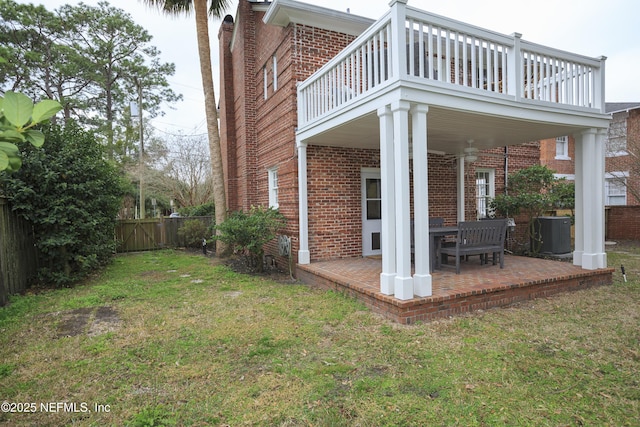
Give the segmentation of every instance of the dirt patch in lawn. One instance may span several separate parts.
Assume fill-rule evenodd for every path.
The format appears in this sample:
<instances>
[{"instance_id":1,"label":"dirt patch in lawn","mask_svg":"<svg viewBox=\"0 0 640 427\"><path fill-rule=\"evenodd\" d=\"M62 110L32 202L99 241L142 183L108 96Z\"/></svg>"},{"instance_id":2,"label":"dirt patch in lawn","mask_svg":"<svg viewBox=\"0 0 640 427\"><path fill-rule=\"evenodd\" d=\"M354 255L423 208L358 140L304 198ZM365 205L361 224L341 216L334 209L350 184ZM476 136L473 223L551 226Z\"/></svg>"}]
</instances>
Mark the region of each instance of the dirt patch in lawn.
<instances>
[{"instance_id":1,"label":"dirt patch in lawn","mask_svg":"<svg viewBox=\"0 0 640 427\"><path fill-rule=\"evenodd\" d=\"M63 312L54 313L59 319L57 329L57 338L78 336L84 334L91 336L95 336L116 330L120 324L120 319L117 312L114 308L107 306L101 306L97 307L85 307Z\"/></svg>"}]
</instances>

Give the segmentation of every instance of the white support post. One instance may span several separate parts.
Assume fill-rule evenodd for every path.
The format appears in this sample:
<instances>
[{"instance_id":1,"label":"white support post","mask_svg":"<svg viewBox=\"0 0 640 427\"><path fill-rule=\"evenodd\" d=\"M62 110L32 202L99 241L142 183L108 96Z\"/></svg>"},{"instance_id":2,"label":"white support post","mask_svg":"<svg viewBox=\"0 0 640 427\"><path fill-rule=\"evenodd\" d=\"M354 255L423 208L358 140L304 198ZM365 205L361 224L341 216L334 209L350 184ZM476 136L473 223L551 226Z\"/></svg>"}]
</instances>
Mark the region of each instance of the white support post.
<instances>
[{"instance_id":1,"label":"white support post","mask_svg":"<svg viewBox=\"0 0 640 427\"><path fill-rule=\"evenodd\" d=\"M458 222L465 221L465 161L464 155L459 155L457 162L457 218Z\"/></svg>"},{"instance_id":2,"label":"white support post","mask_svg":"<svg viewBox=\"0 0 640 427\"><path fill-rule=\"evenodd\" d=\"M600 132L595 129L590 129L580 134L581 155L582 159L581 174L582 187L581 191L582 199L580 204L575 206L583 210L581 232L583 239L582 268L590 270L606 267L606 254L604 250L604 145L604 132ZM576 234L580 231L576 228Z\"/></svg>"},{"instance_id":3,"label":"white support post","mask_svg":"<svg viewBox=\"0 0 640 427\"><path fill-rule=\"evenodd\" d=\"M584 252L584 241L583 237L584 229L584 215L583 190L584 186L583 182L584 178L583 166L584 162L582 138L578 133L574 137L575 143L574 156L575 196L575 214L574 223L575 233L573 259L573 265L582 266L582 256Z\"/></svg>"},{"instance_id":4,"label":"white support post","mask_svg":"<svg viewBox=\"0 0 640 427\"><path fill-rule=\"evenodd\" d=\"M298 264L310 264L310 255L308 243L308 200L307 177L307 142L297 141L298 159L298 181L299 203L299 241Z\"/></svg>"},{"instance_id":5,"label":"white support post","mask_svg":"<svg viewBox=\"0 0 640 427\"><path fill-rule=\"evenodd\" d=\"M393 116L394 142L395 184L396 253L396 262L397 274L395 278L395 285L394 294L397 299L406 300L413 298L413 280L411 273L410 228L410 201L409 158L409 140L408 112L411 105L405 101L394 101L391 106Z\"/></svg>"},{"instance_id":6,"label":"white support post","mask_svg":"<svg viewBox=\"0 0 640 427\"><path fill-rule=\"evenodd\" d=\"M393 143L393 117L389 106L378 108L378 113L380 124L380 156L381 178L382 216L381 233L382 237L381 241L382 251L382 271L380 275L380 292L386 295L393 295L395 287L396 267L395 199L395 171Z\"/></svg>"},{"instance_id":7,"label":"white support post","mask_svg":"<svg viewBox=\"0 0 640 427\"><path fill-rule=\"evenodd\" d=\"M412 124L413 158L414 218L414 254L415 272L413 277L414 281L414 294L420 297L432 296L432 278L429 267L430 253L429 228L428 184L427 123L428 106L420 104L411 108Z\"/></svg>"}]
</instances>

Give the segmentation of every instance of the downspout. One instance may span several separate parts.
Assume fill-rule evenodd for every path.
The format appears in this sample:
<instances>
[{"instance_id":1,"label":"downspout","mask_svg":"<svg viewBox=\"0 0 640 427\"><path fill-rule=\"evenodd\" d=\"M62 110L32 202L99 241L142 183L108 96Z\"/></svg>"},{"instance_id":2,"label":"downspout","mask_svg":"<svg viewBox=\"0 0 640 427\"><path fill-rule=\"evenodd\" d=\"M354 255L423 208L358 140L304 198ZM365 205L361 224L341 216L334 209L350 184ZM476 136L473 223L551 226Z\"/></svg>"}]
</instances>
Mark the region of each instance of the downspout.
<instances>
[{"instance_id":1,"label":"downspout","mask_svg":"<svg viewBox=\"0 0 640 427\"><path fill-rule=\"evenodd\" d=\"M508 183L508 161L509 155L508 150L508 146L505 146L504 149L504 193L508 195L508 189L507 191Z\"/></svg>"}]
</instances>

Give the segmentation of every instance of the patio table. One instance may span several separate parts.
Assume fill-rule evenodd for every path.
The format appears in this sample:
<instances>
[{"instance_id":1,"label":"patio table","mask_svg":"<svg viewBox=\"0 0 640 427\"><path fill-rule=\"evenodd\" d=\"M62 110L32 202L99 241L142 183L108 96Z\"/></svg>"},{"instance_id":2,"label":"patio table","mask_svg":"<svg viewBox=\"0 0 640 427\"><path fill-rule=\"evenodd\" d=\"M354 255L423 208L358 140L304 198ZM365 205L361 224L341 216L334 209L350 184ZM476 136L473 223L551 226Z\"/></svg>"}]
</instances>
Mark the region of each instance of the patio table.
<instances>
[{"instance_id":1,"label":"patio table","mask_svg":"<svg viewBox=\"0 0 640 427\"><path fill-rule=\"evenodd\" d=\"M441 267L440 258L440 253L441 243L442 237L447 236L457 236L458 232L458 226L446 226L444 227L437 227L429 228L429 234L433 245L432 246L430 260L430 270L432 273L434 269Z\"/></svg>"}]
</instances>

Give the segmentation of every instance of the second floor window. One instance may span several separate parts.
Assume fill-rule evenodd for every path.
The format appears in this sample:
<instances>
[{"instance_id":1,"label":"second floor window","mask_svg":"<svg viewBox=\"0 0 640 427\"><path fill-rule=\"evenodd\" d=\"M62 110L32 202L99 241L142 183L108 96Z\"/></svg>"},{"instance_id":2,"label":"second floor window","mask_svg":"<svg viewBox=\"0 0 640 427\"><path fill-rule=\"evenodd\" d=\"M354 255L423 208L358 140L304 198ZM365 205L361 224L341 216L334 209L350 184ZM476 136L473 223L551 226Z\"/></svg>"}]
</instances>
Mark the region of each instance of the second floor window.
<instances>
[{"instance_id":1,"label":"second floor window","mask_svg":"<svg viewBox=\"0 0 640 427\"><path fill-rule=\"evenodd\" d=\"M272 85L272 92L275 93L278 88L278 71L277 58L274 54L272 58L271 64L268 63L263 66L263 98L266 100L269 96L269 90L270 82ZM271 75L273 80L271 82L268 76L271 68Z\"/></svg>"},{"instance_id":2,"label":"second floor window","mask_svg":"<svg viewBox=\"0 0 640 427\"><path fill-rule=\"evenodd\" d=\"M610 123L605 143L606 157L614 157L628 154L627 153L627 122L626 117L623 119L614 119Z\"/></svg>"},{"instance_id":3,"label":"second floor window","mask_svg":"<svg viewBox=\"0 0 640 427\"><path fill-rule=\"evenodd\" d=\"M569 145L568 136L556 137L556 152L555 159L564 160L570 160L569 153Z\"/></svg>"}]
</instances>

